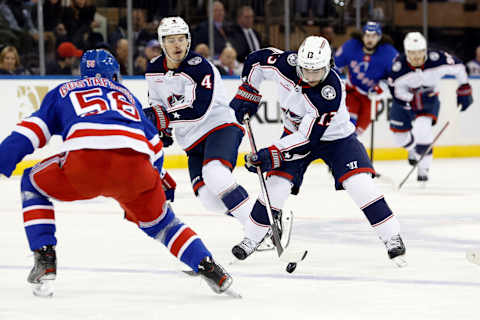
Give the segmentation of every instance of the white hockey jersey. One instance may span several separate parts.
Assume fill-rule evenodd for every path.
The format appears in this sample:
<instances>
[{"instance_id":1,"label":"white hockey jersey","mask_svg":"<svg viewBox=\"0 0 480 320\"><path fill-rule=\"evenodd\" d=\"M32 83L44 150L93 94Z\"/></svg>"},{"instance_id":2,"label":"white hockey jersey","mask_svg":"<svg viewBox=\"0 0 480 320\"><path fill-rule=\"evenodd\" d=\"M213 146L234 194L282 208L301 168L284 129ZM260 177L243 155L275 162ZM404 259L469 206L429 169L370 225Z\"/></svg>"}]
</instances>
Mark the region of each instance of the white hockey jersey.
<instances>
[{"instance_id":1,"label":"white hockey jersey","mask_svg":"<svg viewBox=\"0 0 480 320\"><path fill-rule=\"evenodd\" d=\"M244 81L258 89L262 81L268 79L278 83L278 100L283 113L284 126L286 134L281 139L274 143L283 153L298 158L307 153L311 146L324 141L331 141L347 137L355 131L345 104L345 85L336 72L332 69L324 81L315 87L310 87L301 81L296 72L297 53L290 51L285 52L272 48L268 48L251 53L246 60L242 76Z\"/></svg>"},{"instance_id":2,"label":"white hockey jersey","mask_svg":"<svg viewBox=\"0 0 480 320\"><path fill-rule=\"evenodd\" d=\"M149 102L151 106L158 104L164 106L177 142L183 149L188 150L203 138L220 126L227 124L237 125L233 110L229 106L229 101L226 96L225 90L219 72L210 62L198 55L190 52L176 70L168 70L166 63L166 57L162 55L149 62L145 76L148 86Z\"/></svg>"},{"instance_id":3,"label":"white hockey jersey","mask_svg":"<svg viewBox=\"0 0 480 320\"><path fill-rule=\"evenodd\" d=\"M427 59L422 67L414 68L408 63L404 54L399 55L395 60L392 66L392 72L389 79L389 85L393 87L392 94L393 97L406 103L411 102L417 90L426 89L431 89L435 92L438 92L438 85L441 79L446 75L452 75L456 77L460 85L464 84L468 82L468 76L464 64L454 56L442 51L427 51Z\"/></svg>"}]
</instances>

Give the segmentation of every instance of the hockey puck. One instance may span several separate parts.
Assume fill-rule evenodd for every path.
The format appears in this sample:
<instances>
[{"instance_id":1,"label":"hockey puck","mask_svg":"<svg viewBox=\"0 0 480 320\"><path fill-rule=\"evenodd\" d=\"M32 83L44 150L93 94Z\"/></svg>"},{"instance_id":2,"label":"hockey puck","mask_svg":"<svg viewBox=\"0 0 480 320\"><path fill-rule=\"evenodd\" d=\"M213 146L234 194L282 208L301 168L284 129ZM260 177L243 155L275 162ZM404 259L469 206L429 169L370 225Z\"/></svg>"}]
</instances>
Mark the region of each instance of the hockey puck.
<instances>
[{"instance_id":1,"label":"hockey puck","mask_svg":"<svg viewBox=\"0 0 480 320\"><path fill-rule=\"evenodd\" d=\"M286 271L289 273L293 273L295 270L297 266L297 263L293 262L290 263L289 262L286 268Z\"/></svg>"}]
</instances>

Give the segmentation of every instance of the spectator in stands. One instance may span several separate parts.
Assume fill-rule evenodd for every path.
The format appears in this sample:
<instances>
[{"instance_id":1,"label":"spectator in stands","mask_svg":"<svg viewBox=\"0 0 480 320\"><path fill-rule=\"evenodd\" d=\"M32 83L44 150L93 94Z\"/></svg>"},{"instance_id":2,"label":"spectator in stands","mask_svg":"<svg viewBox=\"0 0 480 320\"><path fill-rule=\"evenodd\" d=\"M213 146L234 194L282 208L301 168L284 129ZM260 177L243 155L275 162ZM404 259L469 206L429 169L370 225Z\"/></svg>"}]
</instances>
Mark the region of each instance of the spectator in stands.
<instances>
[{"instance_id":1,"label":"spectator in stands","mask_svg":"<svg viewBox=\"0 0 480 320\"><path fill-rule=\"evenodd\" d=\"M147 60L149 61L153 58L157 56L161 55L162 51L160 43L158 40L154 39L155 40L150 40L147 44L146 48L145 46L144 54Z\"/></svg>"},{"instance_id":2,"label":"spectator in stands","mask_svg":"<svg viewBox=\"0 0 480 320\"><path fill-rule=\"evenodd\" d=\"M333 26L329 25L324 25L324 26L320 28L320 36L321 36L328 40L331 47L332 53L332 55L335 55L335 52L337 48L334 46L334 42L336 35Z\"/></svg>"},{"instance_id":3,"label":"spectator in stands","mask_svg":"<svg viewBox=\"0 0 480 320\"><path fill-rule=\"evenodd\" d=\"M128 40L126 39L119 39L116 44L115 49L115 55L120 66L120 72L123 76L127 74L128 54Z\"/></svg>"},{"instance_id":4,"label":"spectator in stands","mask_svg":"<svg viewBox=\"0 0 480 320\"><path fill-rule=\"evenodd\" d=\"M132 12L132 25L134 36L134 43L136 48L140 46L145 47L149 41L156 38L156 35L151 33L147 30L148 26L146 20L146 15L145 10L141 9L134 9Z\"/></svg>"},{"instance_id":5,"label":"spectator in stands","mask_svg":"<svg viewBox=\"0 0 480 320\"><path fill-rule=\"evenodd\" d=\"M145 55L138 55L135 60L134 63L134 71L133 69L134 75L145 75L148 62L148 61Z\"/></svg>"},{"instance_id":6,"label":"spectator in stands","mask_svg":"<svg viewBox=\"0 0 480 320\"><path fill-rule=\"evenodd\" d=\"M243 65L237 61L237 54L235 49L230 46L225 47L220 56L218 61L215 64L221 75L241 75L243 69Z\"/></svg>"},{"instance_id":7,"label":"spectator in stands","mask_svg":"<svg viewBox=\"0 0 480 320\"><path fill-rule=\"evenodd\" d=\"M70 6L64 9L64 13L63 22L66 28L69 35L73 40L78 32L83 32L90 28L96 27L94 20L94 16L96 11L96 7L87 3L87 0L71 0Z\"/></svg>"},{"instance_id":8,"label":"spectator in stands","mask_svg":"<svg viewBox=\"0 0 480 320\"><path fill-rule=\"evenodd\" d=\"M53 62L48 64L46 70L47 74L71 75L75 73L75 67L78 63L78 59L83 55L83 51L78 49L73 43L69 42L63 42L58 46L57 51L57 60Z\"/></svg>"},{"instance_id":9,"label":"spectator in stands","mask_svg":"<svg viewBox=\"0 0 480 320\"><path fill-rule=\"evenodd\" d=\"M194 49L194 52L202 56L206 59L209 60L211 59L210 55L210 51L209 46L203 43L199 43L201 44L197 44Z\"/></svg>"},{"instance_id":10,"label":"spectator in stands","mask_svg":"<svg viewBox=\"0 0 480 320\"><path fill-rule=\"evenodd\" d=\"M61 22L59 22L55 27L54 31L54 35L56 39L57 48L62 42L72 41L71 40L68 36L68 34L65 25Z\"/></svg>"},{"instance_id":11,"label":"spectator in stands","mask_svg":"<svg viewBox=\"0 0 480 320\"><path fill-rule=\"evenodd\" d=\"M213 4L214 40L214 55L218 56L230 41L228 36L231 28L230 24L224 21L225 15L225 11L223 3L219 1L214 1ZM193 33L192 38L192 46L195 48L197 44L202 43L209 44L209 34L208 29L209 25L208 20L199 24Z\"/></svg>"},{"instance_id":12,"label":"spectator in stands","mask_svg":"<svg viewBox=\"0 0 480 320\"><path fill-rule=\"evenodd\" d=\"M14 75L23 74L23 69L21 68L19 55L17 49L13 46L6 46L1 50L0 55L0 75Z\"/></svg>"},{"instance_id":13,"label":"spectator in stands","mask_svg":"<svg viewBox=\"0 0 480 320\"><path fill-rule=\"evenodd\" d=\"M244 61L247 55L252 52L258 50L262 48L262 42L260 34L255 30L253 28L255 15L253 9L248 6L243 6L238 10L237 17L237 24L232 29L231 37L233 46L236 50L238 55L238 61Z\"/></svg>"},{"instance_id":14,"label":"spectator in stands","mask_svg":"<svg viewBox=\"0 0 480 320\"><path fill-rule=\"evenodd\" d=\"M470 76L480 76L480 46L477 46L476 49L475 54L475 58L471 60L467 63L467 69Z\"/></svg>"}]
</instances>

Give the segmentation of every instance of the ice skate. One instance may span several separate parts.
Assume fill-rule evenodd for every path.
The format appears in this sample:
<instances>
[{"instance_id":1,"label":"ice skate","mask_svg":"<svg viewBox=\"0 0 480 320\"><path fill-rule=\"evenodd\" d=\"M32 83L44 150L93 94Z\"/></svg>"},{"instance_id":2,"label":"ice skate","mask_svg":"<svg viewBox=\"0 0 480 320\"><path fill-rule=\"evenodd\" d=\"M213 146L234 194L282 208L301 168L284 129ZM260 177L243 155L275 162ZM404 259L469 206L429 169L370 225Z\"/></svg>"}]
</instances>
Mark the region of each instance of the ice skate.
<instances>
[{"instance_id":1,"label":"ice skate","mask_svg":"<svg viewBox=\"0 0 480 320\"><path fill-rule=\"evenodd\" d=\"M425 187L429 179L428 173L429 175L429 169L424 169L419 167L417 173L417 181L424 187Z\"/></svg>"},{"instance_id":2,"label":"ice skate","mask_svg":"<svg viewBox=\"0 0 480 320\"><path fill-rule=\"evenodd\" d=\"M246 237L239 243L239 244L234 246L232 249L232 253L236 258L240 260L244 260L249 256L256 250L260 243Z\"/></svg>"},{"instance_id":3,"label":"ice skate","mask_svg":"<svg viewBox=\"0 0 480 320\"><path fill-rule=\"evenodd\" d=\"M48 245L34 251L34 266L30 272L27 281L32 285L33 293L34 295L42 297L49 297L53 296L53 282L56 278L56 254L54 246Z\"/></svg>"},{"instance_id":4,"label":"ice skate","mask_svg":"<svg viewBox=\"0 0 480 320\"><path fill-rule=\"evenodd\" d=\"M205 257L200 263L198 267L198 273L207 283L212 289L215 293L220 294L225 292L231 285L233 281L232 277L223 269L223 267L216 263L214 261L211 257Z\"/></svg>"},{"instance_id":5,"label":"ice skate","mask_svg":"<svg viewBox=\"0 0 480 320\"><path fill-rule=\"evenodd\" d=\"M416 165L418 161L419 157L420 156L416 153L415 149L412 149L408 151L408 163L412 166Z\"/></svg>"},{"instance_id":6,"label":"ice skate","mask_svg":"<svg viewBox=\"0 0 480 320\"><path fill-rule=\"evenodd\" d=\"M403 267L407 266L407 263L405 259L405 254L406 250L400 235L396 235L392 236L388 241L384 241L384 243L387 249L388 255L389 257L396 266L400 268Z\"/></svg>"}]
</instances>

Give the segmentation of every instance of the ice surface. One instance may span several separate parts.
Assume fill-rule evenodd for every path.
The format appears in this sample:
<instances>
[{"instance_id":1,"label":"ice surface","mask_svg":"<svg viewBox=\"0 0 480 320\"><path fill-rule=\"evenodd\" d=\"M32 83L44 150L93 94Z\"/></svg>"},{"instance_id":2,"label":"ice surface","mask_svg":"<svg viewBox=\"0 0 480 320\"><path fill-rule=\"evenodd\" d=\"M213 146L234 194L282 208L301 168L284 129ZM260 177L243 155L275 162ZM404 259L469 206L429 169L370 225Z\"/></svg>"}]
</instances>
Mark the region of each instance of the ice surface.
<instances>
[{"instance_id":1,"label":"ice surface","mask_svg":"<svg viewBox=\"0 0 480 320\"><path fill-rule=\"evenodd\" d=\"M216 258L234 277L234 288L244 296L241 300L214 294L201 279L188 277L179 272L187 268L172 257L161 244L147 237L132 224L122 219L123 213L115 202L102 198L85 202L56 203L58 272L54 297L50 299L34 297L25 279L33 262L24 233L19 194L19 178L0 179L0 320L45 319L119 320L124 319L268 319L272 320L289 319L383 319L479 319L480 267L465 260L466 249L480 248L480 158L448 160L435 159L431 171L431 180L424 190L418 186L413 175L399 193L386 184L380 184L392 209L400 221L407 250L408 268L396 269L387 258L386 250L360 211L344 192L334 192L333 182L324 165L313 165L308 171L299 197L291 197L287 205L295 214L292 245L308 248L309 254L292 275L285 272L286 264L279 261L274 251L254 254L245 261L227 265L233 258L229 249L243 237L241 227L234 218L207 212L193 196L186 170L171 170L179 185L173 206L176 213L201 236ZM405 161L397 162L376 162L376 170L399 182L410 168ZM257 177L238 167L234 173L254 198L259 191Z\"/></svg>"}]
</instances>

